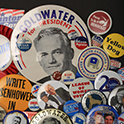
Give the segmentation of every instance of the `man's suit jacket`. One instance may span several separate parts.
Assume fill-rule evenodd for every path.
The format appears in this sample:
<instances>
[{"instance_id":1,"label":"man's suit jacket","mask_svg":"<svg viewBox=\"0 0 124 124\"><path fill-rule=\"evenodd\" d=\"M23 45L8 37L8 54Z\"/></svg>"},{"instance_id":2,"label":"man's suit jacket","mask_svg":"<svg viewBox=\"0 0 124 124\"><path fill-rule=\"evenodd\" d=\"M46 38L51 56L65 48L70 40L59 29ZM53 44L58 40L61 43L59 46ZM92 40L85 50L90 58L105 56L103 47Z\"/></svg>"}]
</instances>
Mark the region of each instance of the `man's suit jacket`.
<instances>
[{"instance_id":1,"label":"man's suit jacket","mask_svg":"<svg viewBox=\"0 0 124 124\"><path fill-rule=\"evenodd\" d=\"M37 81L37 82L42 84L46 82L47 81L51 80L50 76L46 76L48 77L45 77Z\"/></svg>"}]
</instances>

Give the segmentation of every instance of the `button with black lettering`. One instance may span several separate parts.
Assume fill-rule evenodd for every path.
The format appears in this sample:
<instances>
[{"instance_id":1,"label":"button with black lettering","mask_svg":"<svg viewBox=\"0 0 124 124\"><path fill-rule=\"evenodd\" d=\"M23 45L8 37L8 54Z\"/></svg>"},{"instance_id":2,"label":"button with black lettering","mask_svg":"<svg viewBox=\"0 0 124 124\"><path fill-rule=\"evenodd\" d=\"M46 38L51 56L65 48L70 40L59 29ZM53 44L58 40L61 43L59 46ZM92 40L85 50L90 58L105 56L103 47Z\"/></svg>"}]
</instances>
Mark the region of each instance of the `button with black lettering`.
<instances>
[{"instance_id":1,"label":"button with black lettering","mask_svg":"<svg viewBox=\"0 0 124 124\"><path fill-rule=\"evenodd\" d=\"M88 114L87 113L86 124L110 124L111 121L111 124L117 124L119 114L118 116L118 114L116 110L112 107L108 105L100 105L96 106L90 110Z\"/></svg>"},{"instance_id":2,"label":"button with black lettering","mask_svg":"<svg viewBox=\"0 0 124 124\"><path fill-rule=\"evenodd\" d=\"M121 86L118 86L112 90L108 98L108 104L114 108L116 108L114 109L118 112L119 116L123 111L124 113L124 106L123 108L124 104L124 85L119 85Z\"/></svg>"},{"instance_id":3,"label":"button with black lettering","mask_svg":"<svg viewBox=\"0 0 124 124\"><path fill-rule=\"evenodd\" d=\"M110 35L106 36L103 42L103 47L104 49L110 57L114 58L118 58L124 55L124 36L120 34L116 33L111 33L113 34L108 34Z\"/></svg>"},{"instance_id":4,"label":"button with black lettering","mask_svg":"<svg viewBox=\"0 0 124 124\"><path fill-rule=\"evenodd\" d=\"M118 124L124 124L124 112L123 112L119 115L118 120Z\"/></svg>"},{"instance_id":5,"label":"button with black lettering","mask_svg":"<svg viewBox=\"0 0 124 124\"><path fill-rule=\"evenodd\" d=\"M77 78L70 84L69 89L69 91L71 98L77 102L81 102L81 99L84 94L85 93L90 90L93 89L94 89L92 82L88 79L86 78Z\"/></svg>"},{"instance_id":6,"label":"button with black lettering","mask_svg":"<svg viewBox=\"0 0 124 124\"><path fill-rule=\"evenodd\" d=\"M52 124L72 124L72 122L68 115L62 111L61 110L50 108L52 109L46 109L39 112L33 117L30 123L31 124L44 124L45 123L50 124L54 123Z\"/></svg>"},{"instance_id":7,"label":"button with black lettering","mask_svg":"<svg viewBox=\"0 0 124 124\"><path fill-rule=\"evenodd\" d=\"M124 67L123 67L119 69L118 69L117 73L119 74L123 82L124 80Z\"/></svg>"},{"instance_id":8,"label":"button with black lettering","mask_svg":"<svg viewBox=\"0 0 124 124\"><path fill-rule=\"evenodd\" d=\"M82 105L82 106L86 113L87 112L88 113L92 108L98 105L105 104L107 104L107 99L105 95L103 95L105 94L100 91L95 89L93 90L87 91L82 97L81 101Z\"/></svg>"},{"instance_id":9,"label":"button with black lettering","mask_svg":"<svg viewBox=\"0 0 124 124\"><path fill-rule=\"evenodd\" d=\"M7 113L4 119L3 124L29 124L28 117L22 112L18 110L13 110L15 111L11 111Z\"/></svg>"},{"instance_id":10,"label":"button with black lettering","mask_svg":"<svg viewBox=\"0 0 124 124\"><path fill-rule=\"evenodd\" d=\"M108 96L112 90L116 87L120 85L124 85L123 84L121 77L114 71L109 70L105 71L104 71L97 76L95 80L94 85L95 89L97 89L103 92L106 96L108 99Z\"/></svg>"},{"instance_id":11,"label":"button with black lettering","mask_svg":"<svg viewBox=\"0 0 124 124\"><path fill-rule=\"evenodd\" d=\"M0 99L0 103L4 105L6 108L6 112L8 112L14 110L19 110L23 111L27 109L28 108L28 104L29 100L33 98L33 96L31 92L32 85L31 84L26 78L20 75L16 74L11 74L4 76L0 81L0 87L2 95L1 93L0 95L1 95Z\"/></svg>"}]
</instances>

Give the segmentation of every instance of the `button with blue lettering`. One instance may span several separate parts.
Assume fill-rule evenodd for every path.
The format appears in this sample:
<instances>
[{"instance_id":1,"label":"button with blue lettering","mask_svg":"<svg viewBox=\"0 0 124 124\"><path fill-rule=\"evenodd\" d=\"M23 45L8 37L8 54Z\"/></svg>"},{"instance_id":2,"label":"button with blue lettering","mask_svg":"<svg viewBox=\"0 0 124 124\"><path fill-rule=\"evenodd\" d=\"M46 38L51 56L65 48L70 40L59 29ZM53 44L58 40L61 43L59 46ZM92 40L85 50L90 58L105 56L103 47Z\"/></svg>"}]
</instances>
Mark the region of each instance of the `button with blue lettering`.
<instances>
[{"instance_id":1,"label":"button with blue lettering","mask_svg":"<svg viewBox=\"0 0 124 124\"><path fill-rule=\"evenodd\" d=\"M105 95L103 95L105 94L100 91L95 89L92 90L88 91L83 95L81 100L82 106L86 113L87 112L88 113L92 108L98 105L103 104L107 104L107 99Z\"/></svg>"},{"instance_id":2,"label":"button with blue lettering","mask_svg":"<svg viewBox=\"0 0 124 124\"><path fill-rule=\"evenodd\" d=\"M66 102L63 107L63 111L68 115L71 117L75 114L79 112L79 107L77 102L73 100L70 100Z\"/></svg>"},{"instance_id":3,"label":"button with blue lettering","mask_svg":"<svg viewBox=\"0 0 124 124\"><path fill-rule=\"evenodd\" d=\"M96 47L92 46L93 47L88 47L84 49L83 49L78 58L78 70L79 72L82 76L87 78L91 80L95 80L95 79L98 75L100 73L104 71L109 69L110 65L110 61L109 57L105 51L101 48L100 47Z\"/></svg>"},{"instance_id":4,"label":"button with blue lettering","mask_svg":"<svg viewBox=\"0 0 124 124\"><path fill-rule=\"evenodd\" d=\"M113 34L109 34L108 37L107 35L103 42L103 47L104 49L110 57L114 58L118 58L124 55L124 36L120 34L116 33L111 33Z\"/></svg>"},{"instance_id":5,"label":"button with blue lettering","mask_svg":"<svg viewBox=\"0 0 124 124\"><path fill-rule=\"evenodd\" d=\"M114 71L108 70L106 71L104 71L99 74L96 78L94 84L95 89L97 89L103 92L106 96L107 98L108 96L112 90L116 87L120 85L124 85L123 84L121 77Z\"/></svg>"},{"instance_id":6,"label":"button with blue lettering","mask_svg":"<svg viewBox=\"0 0 124 124\"><path fill-rule=\"evenodd\" d=\"M28 117L22 112L18 110L13 110L15 111L11 111L8 113L7 114L4 119L3 124L29 124Z\"/></svg>"},{"instance_id":7,"label":"button with blue lettering","mask_svg":"<svg viewBox=\"0 0 124 124\"><path fill-rule=\"evenodd\" d=\"M60 72L61 74L68 70L72 71L76 76L77 73L77 57L80 53L81 50L76 47L75 45L75 41L78 42L76 43L81 42L81 44L79 43L79 47L80 45L84 47L89 46L91 46L91 39L87 27L81 18L75 13L67 8L57 5L44 5L35 8L26 13L18 22L13 31L11 39L12 43L11 46L12 56L14 63L21 74L23 75L32 82L37 83L43 84L46 82L54 79L53 76L54 72Z\"/></svg>"},{"instance_id":8,"label":"button with blue lettering","mask_svg":"<svg viewBox=\"0 0 124 124\"><path fill-rule=\"evenodd\" d=\"M85 93L90 90L93 89L94 89L92 82L88 79L86 78L77 78L70 84L69 88L69 92L72 99L79 103L80 101L81 103L81 99L84 94Z\"/></svg>"},{"instance_id":9,"label":"button with blue lettering","mask_svg":"<svg viewBox=\"0 0 124 124\"><path fill-rule=\"evenodd\" d=\"M118 119L118 123L116 124L124 124L124 112L123 112L119 115Z\"/></svg>"},{"instance_id":10,"label":"button with blue lettering","mask_svg":"<svg viewBox=\"0 0 124 124\"><path fill-rule=\"evenodd\" d=\"M84 114L80 113L76 113L72 118L73 124L86 124L86 116Z\"/></svg>"},{"instance_id":11,"label":"button with blue lettering","mask_svg":"<svg viewBox=\"0 0 124 124\"><path fill-rule=\"evenodd\" d=\"M119 114L118 116L118 114L116 110L112 107L108 105L99 105L91 109L87 115L86 122L86 124L117 124Z\"/></svg>"},{"instance_id":12,"label":"button with blue lettering","mask_svg":"<svg viewBox=\"0 0 124 124\"><path fill-rule=\"evenodd\" d=\"M123 67L119 69L118 69L117 73L119 74L123 82L124 80L124 67Z\"/></svg>"}]
</instances>

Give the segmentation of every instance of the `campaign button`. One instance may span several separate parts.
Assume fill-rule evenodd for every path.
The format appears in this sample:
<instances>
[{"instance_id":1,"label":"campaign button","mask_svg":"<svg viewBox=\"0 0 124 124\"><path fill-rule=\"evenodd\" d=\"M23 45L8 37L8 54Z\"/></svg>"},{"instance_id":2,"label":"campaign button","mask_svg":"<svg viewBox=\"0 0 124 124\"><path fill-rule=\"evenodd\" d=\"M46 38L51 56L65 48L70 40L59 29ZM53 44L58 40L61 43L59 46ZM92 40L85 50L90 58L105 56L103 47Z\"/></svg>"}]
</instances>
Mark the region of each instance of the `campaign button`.
<instances>
[{"instance_id":1,"label":"campaign button","mask_svg":"<svg viewBox=\"0 0 124 124\"><path fill-rule=\"evenodd\" d=\"M87 112L88 113L92 108L98 105L105 104L107 104L107 101L106 96L100 91L95 89L93 90L87 91L82 97L81 101L82 105L82 106L86 113Z\"/></svg>"},{"instance_id":2,"label":"campaign button","mask_svg":"<svg viewBox=\"0 0 124 124\"><path fill-rule=\"evenodd\" d=\"M30 100L28 104L29 109L32 111L38 111L39 110L39 106L36 98L34 98Z\"/></svg>"},{"instance_id":3,"label":"campaign button","mask_svg":"<svg viewBox=\"0 0 124 124\"><path fill-rule=\"evenodd\" d=\"M0 106L0 124L3 124L3 120L6 114L6 112L4 108Z\"/></svg>"},{"instance_id":4,"label":"campaign button","mask_svg":"<svg viewBox=\"0 0 124 124\"><path fill-rule=\"evenodd\" d=\"M84 94L85 93L90 90L94 88L92 82L90 82L90 80L86 78L77 78L70 84L69 89L69 91L71 98L77 102L81 102L81 99Z\"/></svg>"},{"instance_id":5,"label":"campaign button","mask_svg":"<svg viewBox=\"0 0 124 124\"><path fill-rule=\"evenodd\" d=\"M103 46L104 50L108 53L109 56L114 58L118 58L124 55L124 38L121 34L115 33L111 33L113 34L108 34L110 35L106 36L103 42Z\"/></svg>"},{"instance_id":6,"label":"campaign button","mask_svg":"<svg viewBox=\"0 0 124 124\"><path fill-rule=\"evenodd\" d=\"M114 109L118 112L119 116L123 111L124 113L124 85L120 85L120 86L115 87L111 92L108 98L108 105L112 106L114 108L116 108Z\"/></svg>"},{"instance_id":7,"label":"campaign button","mask_svg":"<svg viewBox=\"0 0 124 124\"><path fill-rule=\"evenodd\" d=\"M119 59L115 58L111 59L110 60L110 69L111 69L115 70L120 68L121 67L121 63Z\"/></svg>"},{"instance_id":8,"label":"campaign button","mask_svg":"<svg viewBox=\"0 0 124 124\"><path fill-rule=\"evenodd\" d=\"M110 124L111 121L111 124L117 124L118 116L119 116L116 110L112 107L108 105L97 105L99 106L95 106L95 107L91 109L87 115L86 122L86 124Z\"/></svg>"},{"instance_id":9,"label":"campaign button","mask_svg":"<svg viewBox=\"0 0 124 124\"><path fill-rule=\"evenodd\" d=\"M31 84L26 78L20 75L16 74L11 74L4 76L0 81L0 91L1 89L0 96L1 96L0 99L0 103L2 104L6 107L6 111L8 112L14 110L19 110L23 111L27 109L28 107L28 101L33 98L33 96L31 92L32 85Z\"/></svg>"},{"instance_id":10,"label":"campaign button","mask_svg":"<svg viewBox=\"0 0 124 124\"><path fill-rule=\"evenodd\" d=\"M93 36L91 41L93 46L101 47L103 42L103 37L99 35L95 35Z\"/></svg>"},{"instance_id":11,"label":"campaign button","mask_svg":"<svg viewBox=\"0 0 124 124\"><path fill-rule=\"evenodd\" d=\"M61 74L62 76L61 72L57 71L55 71L52 76L54 78L52 79L59 80L61 79Z\"/></svg>"},{"instance_id":12,"label":"campaign button","mask_svg":"<svg viewBox=\"0 0 124 124\"><path fill-rule=\"evenodd\" d=\"M91 32L95 34L102 34L100 35L104 34L110 30L112 24L112 20L110 16L107 12L100 10L98 10L90 14L89 18L88 16L87 24Z\"/></svg>"},{"instance_id":13,"label":"campaign button","mask_svg":"<svg viewBox=\"0 0 124 124\"><path fill-rule=\"evenodd\" d=\"M87 38L86 38L82 36L78 37L75 39L75 46L79 49L81 50L87 47L88 46L88 42Z\"/></svg>"},{"instance_id":14,"label":"campaign button","mask_svg":"<svg viewBox=\"0 0 124 124\"><path fill-rule=\"evenodd\" d=\"M51 108L52 109L46 109L39 112L33 117L30 123L31 124L46 124L44 123L49 124L53 124L51 123L56 124L72 124L72 122L68 115L64 112L60 110Z\"/></svg>"},{"instance_id":15,"label":"campaign button","mask_svg":"<svg viewBox=\"0 0 124 124\"><path fill-rule=\"evenodd\" d=\"M72 122L75 124L86 124L86 118L84 114L80 113L76 113L72 118Z\"/></svg>"},{"instance_id":16,"label":"campaign button","mask_svg":"<svg viewBox=\"0 0 124 124\"><path fill-rule=\"evenodd\" d=\"M89 78L87 79L94 80L97 76L98 74L104 71L109 69L110 65L110 62L109 57L104 50L99 47L97 47L91 46L93 47L88 47L84 49L83 49L78 58L78 70L80 74L84 77Z\"/></svg>"},{"instance_id":17,"label":"campaign button","mask_svg":"<svg viewBox=\"0 0 124 124\"><path fill-rule=\"evenodd\" d=\"M105 71L104 71L99 74L96 78L94 84L95 89L97 89L103 92L106 96L107 98L108 96L112 90L116 87L120 85L123 85L122 79L121 78L116 72L109 70Z\"/></svg>"},{"instance_id":18,"label":"campaign button","mask_svg":"<svg viewBox=\"0 0 124 124\"><path fill-rule=\"evenodd\" d=\"M37 97L37 94L40 87L40 85L36 85L38 84L34 85L33 85L31 89L31 94L32 92L33 96Z\"/></svg>"},{"instance_id":19,"label":"campaign button","mask_svg":"<svg viewBox=\"0 0 124 124\"><path fill-rule=\"evenodd\" d=\"M79 36L78 32L75 30L73 29L68 32L68 36L70 40L75 40L77 36L78 37Z\"/></svg>"},{"instance_id":20,"label":"campaign button","mask_svg":"<svg viewBox=\"0 0 124 124\"><path fill-rule=\"evenodd\" d=\"M68 85L72 84L70 83L75 80L75 75L72 71L68 70L64 72L63 71L61 78L62 76L61 80L64 84Z\"/></svg>"},{"instance_id":21,"label":"campaign button","mask_svg":"<svg viewBox=\"0 0 124 124\"><path fill-rule=\"evenodd\" d=\"M77 102L73 100L70 100L66 102L63 107L64 112L71 117L77 113L79 112L79 107Z\"/></svg>"},{"instance_id":22,"label":"campaign button","mask_svg":"<svg viewBox=\"0 0 124 124\"><path fill-rule=\"evenodd\" d=\"M124 80L124 67L120 68L117 72L120 76L123 82Z\"/></svg>"},{"instance_id":23,"label":"campaign button","mask_svg":"<svg viewBox=\"0 0 124 124\"><path fill-rule=\"evenodd\" d=\"M124 124L124 112L123 112L119 115L118 119L118 123L116 124Z\"/></svg>"},{"instance_id":24,"label":"campaign button","mask_svg":"<svg viewBox=\"0 0 124 124\"><path fill-rule=\"evenodd\" d=\"M28 117L21 111L17 110L13 110L13 111L8 112L5 117L3 123L4 124L29 124Z\"/></svg>"}]
</instances>

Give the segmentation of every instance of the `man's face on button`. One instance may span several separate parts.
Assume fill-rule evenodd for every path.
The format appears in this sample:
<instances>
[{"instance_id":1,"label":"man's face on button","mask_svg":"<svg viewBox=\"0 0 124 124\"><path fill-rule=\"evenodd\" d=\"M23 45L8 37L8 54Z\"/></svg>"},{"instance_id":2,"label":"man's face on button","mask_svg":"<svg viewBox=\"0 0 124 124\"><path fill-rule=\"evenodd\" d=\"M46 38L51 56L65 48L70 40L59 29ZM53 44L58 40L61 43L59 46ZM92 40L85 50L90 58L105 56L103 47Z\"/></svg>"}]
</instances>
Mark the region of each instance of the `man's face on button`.
<instances>
[{"instance_id":1,"label":"man's face on button","mask_svg":"<svg viewBox=\"0 0 124 124\"><path fill-rule=\"evenodd\" d=\"M47 74L51 75L56 71L60 71L61 73L68 69L68 66L70 61L68 55L67 47L66 47L64 42L60 35L59 34L56 34L52 35L46 36L42 38L41 38L39 42L36 47L39 55L40 60L39 61L40 65L42 66L44 70Z\"/></svg>"}]
</instances>

